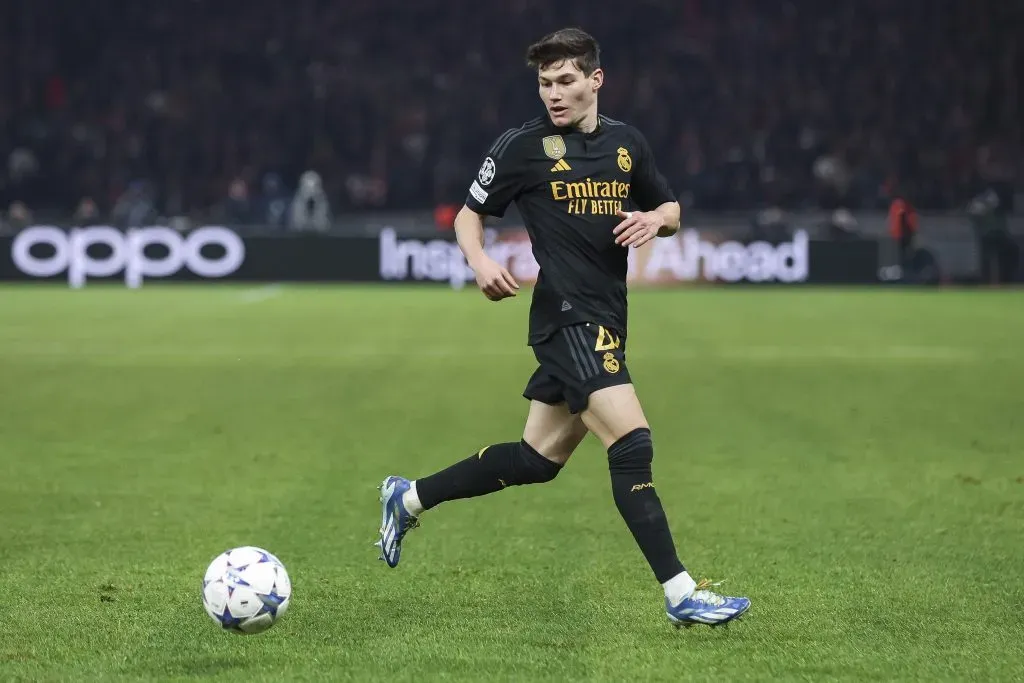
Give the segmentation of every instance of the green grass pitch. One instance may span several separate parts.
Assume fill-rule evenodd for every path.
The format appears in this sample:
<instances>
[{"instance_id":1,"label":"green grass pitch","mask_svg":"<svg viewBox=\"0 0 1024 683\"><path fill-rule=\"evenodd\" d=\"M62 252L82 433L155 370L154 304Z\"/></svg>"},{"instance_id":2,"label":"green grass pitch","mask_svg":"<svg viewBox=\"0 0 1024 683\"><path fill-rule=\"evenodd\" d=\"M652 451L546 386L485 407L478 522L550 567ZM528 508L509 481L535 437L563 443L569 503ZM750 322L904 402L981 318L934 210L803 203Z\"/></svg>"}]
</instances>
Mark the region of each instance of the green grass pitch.
<instances>
[{"instance_id":1,"label":"green grass pitch","mask_svg":"<svg viewBox=\"0 0 1024 683\"><path fill-rule=\"evenodd\" d=\"M1024 302L1019 292L777 289L638 291L631 294L630 367L654 430L656 483L684 561L697 578L726 579L725 590L753 598L750 615L729 629L674 630L664 618L661 593L611 501L605 454L590 438L554 482L446 505L428 513L407 540L401 567L389 570L372 548L380 516L375 487L386 474L425 475L494 442L518 439L528 403L519 395L535 363L524 341L529 295L495 305L474 292L435 288L182 286L115 287L4 287L0 296L0 680L349 680L354 681L1021 680L1024 673ZM244 544L264 545L284 561L296 586L290 613L270 632L250 638L219 632L201 609L199 585L206 564L221 551Z\"/></svg>"}]
</instances>

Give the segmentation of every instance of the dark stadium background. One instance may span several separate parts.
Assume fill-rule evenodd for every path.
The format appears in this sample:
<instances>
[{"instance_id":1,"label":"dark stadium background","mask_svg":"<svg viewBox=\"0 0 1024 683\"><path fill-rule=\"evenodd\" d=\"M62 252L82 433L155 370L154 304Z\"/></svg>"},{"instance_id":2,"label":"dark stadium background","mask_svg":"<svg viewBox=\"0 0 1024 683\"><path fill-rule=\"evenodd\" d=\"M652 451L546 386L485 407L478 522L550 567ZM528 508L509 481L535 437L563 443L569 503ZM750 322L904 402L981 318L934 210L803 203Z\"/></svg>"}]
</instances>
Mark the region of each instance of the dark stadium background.
<instances>
[{"instance_id":1,"label":"dark stadium background","mask_svg":"<svg viewBox=\"0 0 1024 683\"><path fill-rule=\"evenodd\" d=\"M241 232L374 234L387 223L412 236L447 229L487 146L501 131L541 112L523 57L524 45L550 29L579 24L593 32L603 45L607 82L601 94L601 111L643 128L685 209L685 225L745 239L785 237L801 227L819 239L878 239L883 268L900 262L888 214L894 197L903 197L923 216L902 279L917 281L1014 279L1019 259L1010 254L1002 271L982 267L981 236L993 221L1018 239L994 240L998 252L1018 252L1022 227L1017 213L1024 149L1020 4L991 0L946 2L865 0L761 2L699 0L575 3L516 0L504 3L299 0L295 2L138 2L42 0L4 3L0 13L0 227L6 234L32 224L194 227L209 224L234 226ZM290 211L305 171L317 173L328 212ZM995 197L983 214L967 212L978 197Z\"/></svg>"}]
</instances>

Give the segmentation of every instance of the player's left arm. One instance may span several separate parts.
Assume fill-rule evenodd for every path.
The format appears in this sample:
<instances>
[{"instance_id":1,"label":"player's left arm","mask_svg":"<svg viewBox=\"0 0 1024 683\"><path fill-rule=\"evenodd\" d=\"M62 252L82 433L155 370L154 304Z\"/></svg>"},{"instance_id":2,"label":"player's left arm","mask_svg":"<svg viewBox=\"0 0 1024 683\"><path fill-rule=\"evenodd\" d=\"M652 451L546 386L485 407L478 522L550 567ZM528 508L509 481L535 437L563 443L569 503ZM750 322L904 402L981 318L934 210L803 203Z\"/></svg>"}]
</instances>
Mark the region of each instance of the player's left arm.
<instances>
[{"instance_id":1,"label":"player's left arm","mask_svg":"<svg viewBox=\"0 0 1024 683\"><path fill-rule=\"evenodd\" d=\"M656 237L668 237L675 234L680 228L681 209L667 181L657 168L653 153L644 137L637 132L637 163L632 178L632 193L634 201L641 210L632 212L617 211L618 217L624 219L612 230L616 237L616 243L626 247L638 247Z\"/></svg>"}]
</instances>

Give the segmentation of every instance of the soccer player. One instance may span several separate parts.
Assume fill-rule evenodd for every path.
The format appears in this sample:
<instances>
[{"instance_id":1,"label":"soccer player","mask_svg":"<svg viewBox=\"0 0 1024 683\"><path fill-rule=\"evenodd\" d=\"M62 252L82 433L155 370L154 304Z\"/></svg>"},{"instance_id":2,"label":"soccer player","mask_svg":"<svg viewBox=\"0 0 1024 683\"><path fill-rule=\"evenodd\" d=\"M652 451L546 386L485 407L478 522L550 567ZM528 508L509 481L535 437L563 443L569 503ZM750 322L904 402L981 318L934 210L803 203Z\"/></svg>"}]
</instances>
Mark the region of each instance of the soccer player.
<instances>
[{"instance_id":1,"label":"soccer player","mask_svg":"<svg viewBox=\"0 0 1024 683\"><path fill-rule=\"evenodd\" d=\"M530 310L528 342L539 364L522 393L531 403L521 440L487 446L445 469L414 481L391 475L381 484L380 556L393 568L399 563L402 541L424 512L444 502L492 494L510 486L545 483L554 479L587 433L593 433L607 450L614 502L656 578L663 585L668 619L678 626L727 624L750 607L748 598L724 597L712 591L710 582L696 583L681 563L652 476L653 445L651 431L630 378L625 356L627 321L627 249L676 233L681 211L643 135L633 127L598 114L596 98L604 80L597 41L581 29L570 28L554 32L527 48L527 64L536 71L545 115L502 133L489 149L455 221L457 239L483 293L493 302L516 296L519 286L509 273L483 251L483 216L501 216L511 202L516 201L540 267Z\"/></svg>"}]
</instances>

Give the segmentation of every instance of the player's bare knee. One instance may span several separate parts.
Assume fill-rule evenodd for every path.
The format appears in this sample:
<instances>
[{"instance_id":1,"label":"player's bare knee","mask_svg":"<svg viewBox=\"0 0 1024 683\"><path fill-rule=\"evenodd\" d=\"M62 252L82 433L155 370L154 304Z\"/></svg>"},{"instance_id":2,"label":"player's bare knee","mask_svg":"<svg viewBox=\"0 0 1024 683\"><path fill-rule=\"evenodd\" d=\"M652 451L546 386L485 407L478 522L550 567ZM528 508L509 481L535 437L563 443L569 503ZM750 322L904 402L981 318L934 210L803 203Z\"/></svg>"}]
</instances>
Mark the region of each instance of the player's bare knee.
<instances>
[{"instance_id":1,"label":"player's bare knee","mask_svg":"<svg viewBox=\"0 0 1024 683\"><path fill-rule=\"evenodd\" d=\"M575 450L588 431L579 416L571 414L564 404L550 405L535 401L531 406L523 436L523 441L545 458L558 464L564 464Z\"/></svg>"},{"instance_id":2,"label":"player's bare knee","mask_svg":"<svg viewBox=\"0 0 1024 683\"><path fill-rule=\"evenodd\" d=\"M528 444L533 450L543 457L559 465L564 465L572 455L582 438L570 427L559 430L541 434L534 434L528 438L524 437L523 442ZM584 428L583 435L587 432Z\"/></svg>"},{"instance_id":3,"label":"player's bare knee","mask_svg":"<svg viewBox=\"0 0 1024 683\"><path fill-rule=\"evenodd\" d=\"M603 446L607 449L625 436L639 429L650 429L633 385L629 384L609 387L597 391L590 395L587 408L582 415L583 420L589 430L602 442Z\"/></svg>"}]
</instances>

